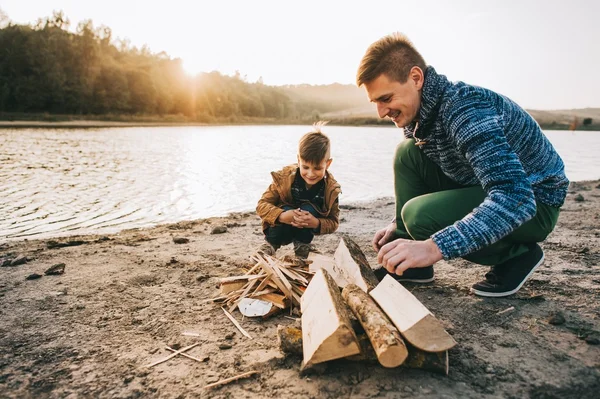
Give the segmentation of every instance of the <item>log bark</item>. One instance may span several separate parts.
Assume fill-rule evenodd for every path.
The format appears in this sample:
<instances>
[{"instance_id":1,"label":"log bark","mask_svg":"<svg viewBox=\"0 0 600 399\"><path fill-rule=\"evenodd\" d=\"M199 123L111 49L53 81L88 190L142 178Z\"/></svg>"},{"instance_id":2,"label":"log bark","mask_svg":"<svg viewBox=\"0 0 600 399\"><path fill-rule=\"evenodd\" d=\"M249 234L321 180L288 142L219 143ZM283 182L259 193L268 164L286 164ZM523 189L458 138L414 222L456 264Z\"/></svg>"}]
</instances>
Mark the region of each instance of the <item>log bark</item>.
<instances>
[{"instance_id":1,"label":"log bark","mask_svg":"<svg viewBox=\"0 0 600 399\"><path fill-rule=\"evenodd\" d=\"M408 357L400 367L407 368L420 369L446 375L448 375L449 366L448 359L448 352L444 351L435 353L423 351L407 343ZM302 330L297 328L278 325L277 329L278 343L280 350L287 355L301 356L303 352ZM378 359L370 343L368 336L364 333L356 333L361 350L360 354L349 356L345 358L346 360L370 363L378 362Z\"/></svg>"},{"instance_id":2,"label":"log bark","mask_svg":"<svg viewBox=\"0 0 600 399\"><path fill-rule=\"evenodd\" d=\"M371 297L357 286L353 284L349 284L342 290L342 296L364 329L371 343L381 365L385 367L392 368L400 366L407 358L408 352L399 332L383 311L378 306Z\"/></svg>"}]
</instances>

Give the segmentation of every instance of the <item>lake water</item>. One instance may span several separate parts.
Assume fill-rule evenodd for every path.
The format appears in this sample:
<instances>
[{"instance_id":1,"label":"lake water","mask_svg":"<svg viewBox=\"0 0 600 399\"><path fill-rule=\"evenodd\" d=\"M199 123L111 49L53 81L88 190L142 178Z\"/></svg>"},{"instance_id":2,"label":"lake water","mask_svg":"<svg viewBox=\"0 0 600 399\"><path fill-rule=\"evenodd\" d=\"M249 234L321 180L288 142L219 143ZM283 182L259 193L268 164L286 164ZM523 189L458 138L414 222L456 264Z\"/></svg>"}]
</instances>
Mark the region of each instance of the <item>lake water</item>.
<instances>
[{"instance_id":1,"label":"lake water","mask_svg":"<svg viewBox=\"0 0 600 399\"><path fill-rule=\"evenodd\" d=\"M311 128L306 126L208 126L202 127L105 128L99 129L0 129L0 242L12 238L41 238L74 234L109 233L124 229L223 215L233 212L254 210L257 201L272 179L269 172L295 162L298 139ZM341 203L364 201L393 195L392 158L395 147L403 138L401 129L376 127L348 127L326 126L323 131L332 139L333 164L330 169L342 186ZM567 175L572 181L600 179L600 132L583 132L547 131L547 135L565 161Z\"/></svg>"}]
</instances>

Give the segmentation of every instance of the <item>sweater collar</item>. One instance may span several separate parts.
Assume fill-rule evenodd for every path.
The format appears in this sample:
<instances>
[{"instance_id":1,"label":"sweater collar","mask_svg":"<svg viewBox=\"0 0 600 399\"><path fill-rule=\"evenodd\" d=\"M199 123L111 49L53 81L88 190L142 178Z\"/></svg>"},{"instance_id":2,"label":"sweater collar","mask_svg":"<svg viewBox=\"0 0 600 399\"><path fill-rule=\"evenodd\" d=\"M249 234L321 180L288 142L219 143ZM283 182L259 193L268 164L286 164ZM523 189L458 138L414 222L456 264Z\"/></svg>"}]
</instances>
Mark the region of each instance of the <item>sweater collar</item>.
<instances>
[{"instance_id":1,"label":"sweater collar","mask_svg":"<svg viewBox=\"0 0 600 399\"><path fill-rule=\"evenodd\" d=\"M432 66L428 66L425 72L425 76L421 96L421 103L418 115L419 122L414 121L405 128L405 137L413 137L417 126L419 131L418 136L423 137L429 133L429 128L431 124L437 117L442 96L449 85L451 84L445 76L438 74Z\"/></svg>"}]
</instances>

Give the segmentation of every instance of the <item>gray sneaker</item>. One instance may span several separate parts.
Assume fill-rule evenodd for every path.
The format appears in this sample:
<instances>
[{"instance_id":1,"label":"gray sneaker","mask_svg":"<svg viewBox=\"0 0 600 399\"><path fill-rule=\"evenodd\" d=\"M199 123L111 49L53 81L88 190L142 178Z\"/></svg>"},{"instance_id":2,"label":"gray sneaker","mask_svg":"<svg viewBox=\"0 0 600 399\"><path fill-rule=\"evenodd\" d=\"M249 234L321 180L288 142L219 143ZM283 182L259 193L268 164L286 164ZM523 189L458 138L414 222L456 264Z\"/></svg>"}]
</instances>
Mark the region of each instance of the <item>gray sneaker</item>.
<instances>
[{"instance_id":1,"label":"gray sneaker","mask_svg":"<svg viewBox=\"0 0 600 399\"><path fill-rule=\"evenodd\" d=\"M306 259L308 256L311 250L311 245L306 243L303 243L298 241L294 241L293 243L295 256L302 259Z\"/></svg>"},{"instance_id":2,"label":"gray sneaker","mask_svg":"<svg viewBox=\"0 0 600 399\"><path fill-rule=\"evenodd\" d=\"M277 248L276 248L268 242L266 241L258 248L257 252L270 256L275 256Z\"/></svg>"}]
</instances>

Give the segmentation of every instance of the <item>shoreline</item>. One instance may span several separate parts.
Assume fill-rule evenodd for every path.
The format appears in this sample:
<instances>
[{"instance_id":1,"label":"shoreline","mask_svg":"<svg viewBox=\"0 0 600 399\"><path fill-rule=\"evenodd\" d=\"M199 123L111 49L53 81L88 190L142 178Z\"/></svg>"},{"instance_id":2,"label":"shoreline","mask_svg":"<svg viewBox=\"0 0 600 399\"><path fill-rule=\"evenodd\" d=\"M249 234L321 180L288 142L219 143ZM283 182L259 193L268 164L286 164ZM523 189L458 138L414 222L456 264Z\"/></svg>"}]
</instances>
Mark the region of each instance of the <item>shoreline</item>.
<instances>
[{"instance_id":1,"label":"shoreline","mask_svg":"<svg viewBox=\"0 0 600 399\"><path fill-rule=\"evenodd\" d=\"M4 243L13 243L21 241L37 241L63 239L69 239L75 237L83 237L119 235L124 232L137 231L142 231L171 226L183 223L204 223L207 221L226 218L230 218L237 219L241 217L247 217L255 214L255 210L251 208L245 211L237 211L219 215L214 215L196 219L184 219L176 221L166 222L162 222L141 227L124 227L120 229L110 229L105 232L73 232L75 233L59 232L57 234L49 233L44 233L29 236L15 237L0 237L0 246ZM344 211L369 208L376 203L389 203L394 201L394 197L389 196L372 199L348 202L341 205L340 209ZM593 187L600 186L600 177L599 179L575 181L570 181L569 193L573 187L585 186L585 185Z\"/></svg>"},{"instance_id":2,"label":"shoreline","mask_svg":"<svg viewBox=\"0 0 600 399\"><path fill-rule=\"evenodd\" d=\"M200 122L170 121L122 121L100 120L75 120L53 121L27 120L16 120L12 121L0 120L0 129L19 128L112 128L139 127L159 127L230 126L276 125L283 126L310 125L316 121L305 120L307 121L266 120L233 122L216 122L212 123ZM361 127L374 127L397 128L392 124L385 121L373 118L372 122L361 119L357 120L349 119L341 120L331 119L327 125L334 126ZM541 125L542 130L547 131L600 131L595 127L590 128L580 127L574 130L569 130L567 126L547 126Z\"/></svg>"},{"instance_id":3,"label":"shoreline","mask_svg":"<svg viewBox=\"0 0 600 399\"><path fill-rule=\"evenodd\" d=\"M0 390L7 398L36 397L193 397L204 391L207 398L246 397L253 399L273 397L444 397L485 398L508 397L559 397L596 398L600 384L600 180L572 183L555 230L541 245L547 258L517 294L502 299L478 298L469 293L469 287L481 279L489 268L458 259L436 262L434 283L406 286L436 317L459 344L449 351L450 371L444 378L419 369L386 369L377 364L338 361L325 364L307 379L299 373L301 358L281 354L276 339L278 325L300 327L299 315L279 314L266 319L244 318L236 311L232 314L253 339L242 336L217 304L206 302L217 295L220 279L243 274L252 263L249 257L263 241L258 215L251 212L122 231L118 234L73 236L68 239L22 240L0 244L0 259L21 259L13 265L0 268L0 354ZM324 254L332 257L343 234L349 234L362 249L371 267L377 267L376 254L370 245L374 232L385 225L395 210L391 198L343 205L338 232L314 238L313 245ZM259 371L259 376L205 393L203 386L250 370ZM200 343L188 353L202 361L198 362L178 356L152 368L143 367L171 354L164 347L181 348ZM64 274L45 275L44 270L64 263ZM293 253L290 245L278 250L279 257Z\"/></svg>"}]
</instances>

